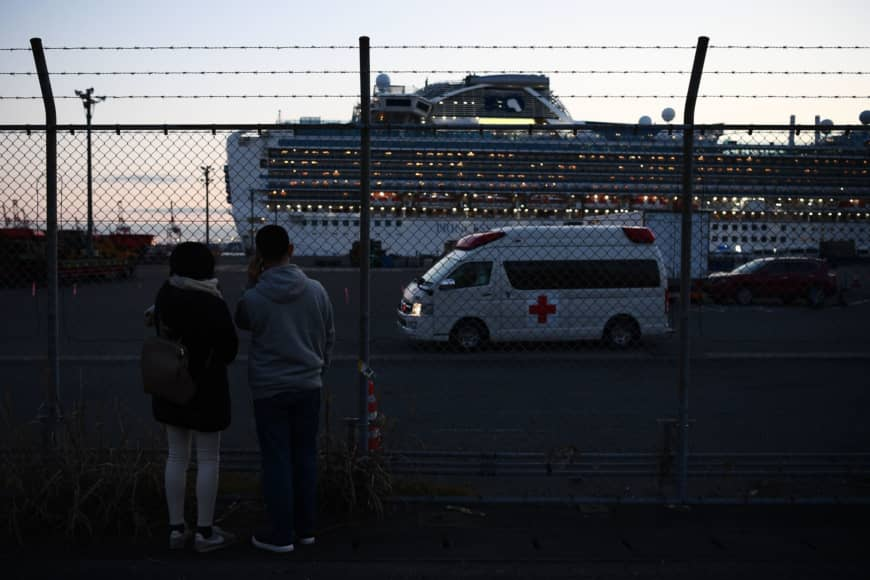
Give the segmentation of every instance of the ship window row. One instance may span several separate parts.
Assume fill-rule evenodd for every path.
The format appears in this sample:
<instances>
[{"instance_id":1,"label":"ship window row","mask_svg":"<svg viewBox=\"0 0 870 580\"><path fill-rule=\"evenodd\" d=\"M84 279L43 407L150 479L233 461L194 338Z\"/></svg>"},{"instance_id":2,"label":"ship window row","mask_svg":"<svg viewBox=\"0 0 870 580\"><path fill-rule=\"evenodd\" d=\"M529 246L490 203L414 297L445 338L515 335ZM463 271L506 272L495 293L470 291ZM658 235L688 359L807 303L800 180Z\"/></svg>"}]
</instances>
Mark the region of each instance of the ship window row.
<instances>
[{"instance_id":1,"label":"ship window row","mask_svg":"<svg viewBox=\"0 0 870 580\"><path fill-rule=\"evenodd\" d=\"M340 225L346 227L352 226L357 227L359 226L359 220L339 220L335 219L331 220L323 219L319 220L314 219L310 220L304 220L300 223L305 227L327 227L331 226L336 227ZM403 220L399 219L394 220L372 220L374 225L380 227L382 224L387 227L401 227L403 224Z\"/></svg>"},{"instance_id":2,"label":"ship window row","mask_svg":"<svg viewBox=\"0 0 870 580\"><path fill-rule=\"evenodd\" d=\"M373 187L392 187L405 188L417 191L424 189L519 190L536 189L548 189L564 191L606 184L621 184L626 189L648 185L679 184L678 176L639 175L621 176L602 174L589 174L581 176L572 176L571 181L563 178L552 180L547 175L545 179L507 180L492 181L465 177L460 180L451 179L437 180L439 176L430 176L434 179L385 179L381 176L373 176ZM824 181L788 178L777 180L764 180L758 179L710 183L699 179L695 182L699 192L709 194L735 192L761 193L766 192L776 193L788 190L798 193L812 193L835 194L839 196L853 195L870 192L870 184L856 180ZM270 179L266 181L272 189L294 189L310 187L326 188L356 186L360 183L359 179L345 179L314 179L282 180Z\"/></svg>"},{"instance_id":3,"label":"ship window row","mask_svg":"<svg viewBox=\"0 0 870 580\"><path fill-rule=\"evenodd\" d=\"M681 161L683 155L674 153L660 154L648 152L630 153L615 151L577 151L582 148L594 148L594 145L561 147L557 150L537 146L533 149L519 149L471 150L445 149L443 143L421 144L415 143L415 147L405 148L399 147L387 149L376 147L372 149L372 158L405 159L448 158L470 159L474 158L540 160L551 160L556 157L615 162L633 161L644 162ZM870 159L864 156L850 156L846 154L836 157L806 154L759 155L746 157L716 154L701 153L695 156L695 162L713 165L729 164L752 165L849 165L870 166ZM334 160L359 158L359 150L309 151L268 149L266 158L275 160L292 159L311 162L320 157L329 157Z\"/></svg>"},{"instance_id":4,"label":"ship window row","mask_svg":"<svg viewBox=\"0 0 870 580\"><path fill-rule=\"evenodd\" d=\"M381 167L376 164L371 171L371 176L394 177L406 176L467 177L498 179L563 179L567 177L594 175L647 176L662 174L678 176L682 174L678 167L672 166L641 167L637 168L621 166L616 168L606 165L600 165L585 167L577 171L566 171L561 168L514 166L500 164L489 167L482 166L448 167L436 166L424 167ZM799 171L784 171L767 168L760 173L704 170L698 167L698 179L708 178L721 180L729 178L746 182L753 180L788 179L800 179L810 183L837 180L859 180L864 181L868 178L862 172L846 171L832 173L803 170ZM325 168L319 171L268 168L264 174L270 177L294 176L307 177L359 177L360 171L356 166L349 168ZM554 169L562 173L555 173Z\"/></svg>"},{"instance_id":5,"label":"ship window row","mask_svg":"<svg viewBox=\"0 0 870 580\"><path fill-rule=\"evenodd\" d=\"M748 229L748 224L730 224L730 230L737 230L740 226L744 231ZM719 229L720 224L715 223L711 225L711 229L715 231ZM751 224L751 229L754 230L760 229L758 224ZM721 230L725 230L729 229L729 224L722 224ZM761 230L767 230L767 224L761 224L760 227ZM783 225L781 229L785 232L786 226Z\"/></svg>"},{"instance_id":6,"label":"ship window row","mask_svg":"<svg viewBox=\"0 0 870 580\"><path fill-rule=\"evenodd\" d=\"M376 160L372 162L373 169L383 168L383 170L400 171L402 167L413 169L446 168L468 171L503 169L516 171L523 170L530 172L556 171L571 172L586 172L593 170L627 172L681 172L681 167L677 165L665 165L641 163L637 164L618 164L595 162L571 163L514 161L510 162L483 159L472 162L446 162L426 161L384 162ZM700 174L727 175L731 174L744 175L794 175L838 177L857 177L866 178L870 173L867 169L840 167L820 168L791 166L783 167L725 167L700 164L695 166L695 171ZM343 171L359 171L359 161L345 161L331 162L327 166L313 164L296 166L293 160L264 160L260 162L260 168L275 172L308 173L313 171L323 175Z\"/></svg>"},{"instance_id":7,"label":"ship window row","mask_svg":"<svg viewBox=\"0 0 870 580\"><path fill-rule=\"evenodd\" d=\"M745 235L737 236L734 235L730 236L725 235L721 236L713 235L710 238L711 242L747 242L773 242L773 243L777 242L777 236L749 236ZM866 229L860 228L851 228L847 231L852 234L866 234ZM779 236L778 239L780 243L785 243L788 237L784 236ZM862 235L858 237L861 239L866 238L866 235Z\"/></svg>"},{"instance_id":8,"label":"ship window row","mask_svg":"<svg viewBox=\"0 0 870 580\"><path fill-rule=\"evenodd\" d=\"M759 236L730 236L730 242L750 242L748 241L757 242L776 242L777 240L774 235L769 238L766 236L757 237ZM720 236L714 235L710 238L712 242L716 242L720 241ZM787 238L784 236L779 236L779 243L785 243ZM729 241L729 236L721 236L721 241L725 242Z\"/></svg>"},{"instance_id":9,"label":"ship window row","mask_svg":"<svg viewBox=\"0 0 870 580\"><path fill-rule=\"evenodd\" d=\"M732 231L756 231L758 230L765 231L769 228L767 224L744 224L722 224L714 223L710 226L712 231L718 231L716 230L727 231L730 229ZM784 232L788 230L788 226L785 224L774 224L771 229L778 227L780 231ZM802 226L802 224L795 224L795 229L808 229L815 231L815 226ZM849 230L854 232L854 226L850 226Z\"/></svg>"},{"instance_id":10,"label":"ship window row","mask_svg":"<svg viewBox=\"0 0 870 580\"><path fill-rule=\"evenodd\" d=\"M614 162L636 161L641 162L681 161L682 155L667 154L620 153L610 152L577 152L577 147L562 147L560 151L522 150L511 151L499 150L495 151L481 150L474 151L444 150L442 144L434 144L430 147L419 145L411 149L397 148L387 150L375 148L371 151L373 159L383 158L395 160L400 159L451 158L516 159L553 161L554 156L563 156L568 159L595 160ZM725 164L736 165L793 166L870 166L870 161L865 157L796 156L785 153L781 155L736 156L700 154L696 156L695 163L713 166ZM302 163L314 163L318 159L309 159L305 157L358 158L360 152L356 149L320 150L268 149L267 158L275 162L293 158Z\"/></svg>"},{"instance_id":11,"label":"ship window row","mask_svg":"<svg viewBox=\"0 0 870 580\"><path fill-rule=\"evenodd\" d=\"M460 187L480 188L488 186L494 188L523 188L530 184L558 187L562 189L570 184L579 185L584 183L614 180L616 176L609 174L595 174L570 176L572 181L566 181L566 176L556 175L543 175L519 177L487 176L468 175L452 176L441 174L434 174L426 176L411 174L401 176L374 174L372 182L377 185L388 184L418 189L430 185L434 187ZM277 178L270 175L267 180L271 188L318 186L349 184L360 184L359 176L347 176L343 179L301 178L297 179ZM620 177L630 181L643 182L675 183L680 180L676 177L649 175L625 175ZM784 184L797 183L805 183L813 185L820 185L815 181L797 180L777 181ZM739 183L750 184L754 182L742 181Z\"/></svg>"}]
</instances>

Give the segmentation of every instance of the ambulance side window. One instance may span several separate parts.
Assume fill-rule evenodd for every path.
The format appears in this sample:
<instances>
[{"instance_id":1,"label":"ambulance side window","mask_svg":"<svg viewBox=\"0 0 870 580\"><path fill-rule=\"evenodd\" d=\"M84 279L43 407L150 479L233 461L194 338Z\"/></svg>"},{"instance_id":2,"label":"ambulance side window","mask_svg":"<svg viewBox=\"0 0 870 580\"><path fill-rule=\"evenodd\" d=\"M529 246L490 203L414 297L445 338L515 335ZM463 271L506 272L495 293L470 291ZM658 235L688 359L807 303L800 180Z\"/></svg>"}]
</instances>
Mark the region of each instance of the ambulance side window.
<instances>
[{"instance_id":1,"label":"ambulance side window","mask_svg":"<svg viewBox=\"0 0 870 580\"><path fill-rule=\"evenodd\" d=\"M660 282L658 263L654 260L625 259L627 260L598 260L510 261L504 262L505 271L512 287L519 290L558 289L629 288L659 287Z\"/></svg>"},{"instance_id":2,"label":"ambulance side window","mask_svg":"<svg viewBox=\"0 0 870 580\"><path fill-rule=\"evenodd\" d=\"M484 286L489 285L492 268L492 262L487 261L485 262L468 262L461 265L452 272L446 277L451 278L456 282L454 288L464 288L478 286Z\"/></svg>"}]
</instances>

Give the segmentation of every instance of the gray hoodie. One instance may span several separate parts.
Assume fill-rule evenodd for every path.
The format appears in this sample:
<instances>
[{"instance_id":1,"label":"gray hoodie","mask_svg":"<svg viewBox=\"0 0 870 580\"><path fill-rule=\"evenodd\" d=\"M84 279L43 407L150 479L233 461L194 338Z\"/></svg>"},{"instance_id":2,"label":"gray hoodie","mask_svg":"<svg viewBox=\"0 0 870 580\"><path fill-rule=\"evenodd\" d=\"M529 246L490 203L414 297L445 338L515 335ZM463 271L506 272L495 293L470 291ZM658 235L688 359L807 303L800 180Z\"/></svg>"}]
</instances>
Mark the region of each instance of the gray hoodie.
<instances>
[{"instance_id":1,"label":"gray hoodie","mask_svg":"<svg viewBox=\"0 0 870 580\"><path fill-rule=\"evenodd\" d=\"M327 369L334 340L334 328L332 304L323 286L318 281L310 279L297 265L288 265L271 268L263 272L255 286L245 291L236 308L235 321L240 329L252 331L252 339L248 367L250 385L254 399L267 398L283 392L322 387L322 375Z\"/></svg>"}]
</instances>

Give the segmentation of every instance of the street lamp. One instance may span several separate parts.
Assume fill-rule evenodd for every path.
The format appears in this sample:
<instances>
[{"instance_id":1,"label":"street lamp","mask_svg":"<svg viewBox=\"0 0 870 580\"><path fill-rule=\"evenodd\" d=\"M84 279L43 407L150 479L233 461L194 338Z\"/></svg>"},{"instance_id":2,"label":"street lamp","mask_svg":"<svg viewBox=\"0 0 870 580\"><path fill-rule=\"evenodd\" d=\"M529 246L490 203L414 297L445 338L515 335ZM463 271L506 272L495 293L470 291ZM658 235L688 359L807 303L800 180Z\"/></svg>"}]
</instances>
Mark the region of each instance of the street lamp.
<instances>
[{"instance_id":1,"label":"street lamp","mask_svg":"<svg viewBox=\"0 0 870 580\"><path fill-rule=\"evenodd\" d=\"M106 96L93 96L94 89L92 87L83 91L75 90L75 94L81 99L86 112L87 156L87 237L86 239L88 256L93 256L93 232L92 183L92 154L91 131L92 112L98 102L105 100Z\"/></svg>"},{"instance_id":2,"label":"street lamp","mask_svg":"<svg viewBox=\"0 0 870 580\"><path fill-rule=\"evenodd\" d=\"M205 242L206 246L210 246L210 228L209 230L210 222L209 199L209 194L210 174L211 166L201 166L202 171L204 172L205 194Z\"/></svg>"}]
</instances>

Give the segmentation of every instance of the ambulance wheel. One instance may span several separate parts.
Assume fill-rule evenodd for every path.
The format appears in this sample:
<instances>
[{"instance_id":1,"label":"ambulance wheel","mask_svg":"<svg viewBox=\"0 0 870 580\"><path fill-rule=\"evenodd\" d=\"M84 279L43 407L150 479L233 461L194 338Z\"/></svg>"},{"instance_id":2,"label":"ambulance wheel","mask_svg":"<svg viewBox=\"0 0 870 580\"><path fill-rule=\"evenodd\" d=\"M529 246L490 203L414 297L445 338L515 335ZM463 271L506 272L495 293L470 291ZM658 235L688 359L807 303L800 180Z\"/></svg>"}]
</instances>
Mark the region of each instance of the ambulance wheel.
<instances>
[{"instance_id":1,"label":"ambulance wheel","mask_svg":"<svg viewBox=\"0 0 870 580\"><path fill-rule=\"evenodd\" d=\"M612 319L607 325L604 331L604 342L609 348L616 349L625 349L633 345L640 338L640 333L638 325L636 321L629 317L624 316Z\"/></svg>"},{"instance_id":2,"label":"ambulance wheel","mask_svg":"<svg viewBox=\"0 0 870 580\"><path fill-rule=\"evenodd\" d=\"M455 346L464 351L473 351L481 348L487 339L487 333L485 325L480 320L463 320L457 323L451 332L451 340Z\"/></svg>"}]
</instances>

